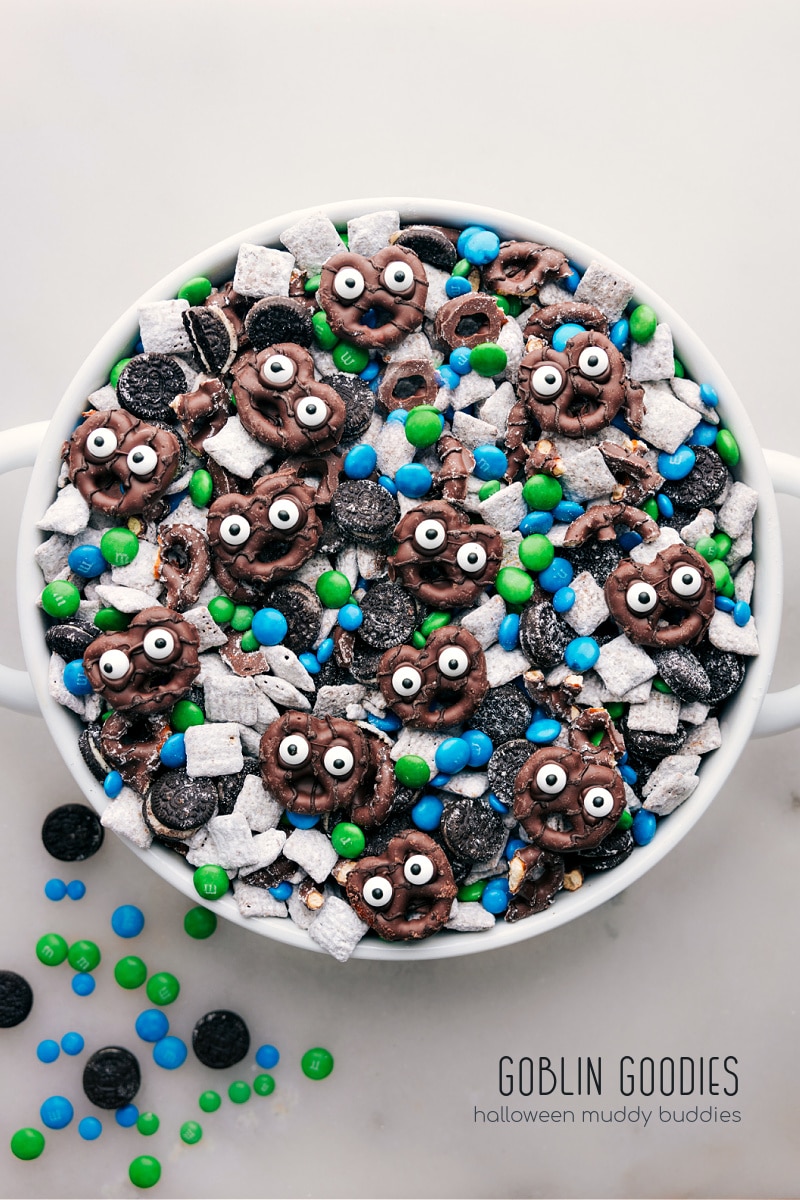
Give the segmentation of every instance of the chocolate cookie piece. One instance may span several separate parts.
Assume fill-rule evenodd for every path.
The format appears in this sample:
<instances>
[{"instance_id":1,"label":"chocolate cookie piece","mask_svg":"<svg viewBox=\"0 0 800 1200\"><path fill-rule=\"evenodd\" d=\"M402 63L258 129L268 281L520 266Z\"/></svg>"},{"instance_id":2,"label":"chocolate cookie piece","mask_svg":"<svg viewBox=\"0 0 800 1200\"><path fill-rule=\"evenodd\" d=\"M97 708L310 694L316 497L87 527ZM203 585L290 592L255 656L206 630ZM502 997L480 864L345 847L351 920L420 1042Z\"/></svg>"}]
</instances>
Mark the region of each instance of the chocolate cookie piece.
<instances>
[{"instance_id":1,"label":"chocolate cookie piece","mask_svg":"<svg viewBox=\"0 0 800 1200\"><path fill-rule=\"evenodd\" d=\"M488 763L488 773L489 785L492 791L503 804L513 806L516 777L537 748L525 739L518 738L506 742L495 749Z\"/></svg>"},{"instance_id":2,"label":"chocolate cookie piece","mask_svg":"<svg viewBox=\"0 0 800 1200\"><path fill-rule=\"evenodd\" d=\"M26 979L13 971L5 970L0 970L0 1028L10 1028L18 1025L26 1019L33 1007L33 992Z\"/></svg>"},{"instance_id":3,"label":"chocolate cookie piece","mask_svg":"<svg viewBox=\"0 0 800 1200\"><path fill-rule=\"evenodd\" d=\"M170 405L177 395L184 392L186 387L186 377L180 366L167 355L159 353L146 353L134 357L121 372L117 385L117 396L121 406L136 417L148 422L155 420L174 424L175 414Z\"/></svg>"},{"instance_id":4,"label":"chocolate cookie piece","mask_svg":"<svg viewBox=\"0 0 800 1200\"><path fill-rule=\"evenodd\" d=\"M674 481L667 480L663 486L662 491L675 505L685 509L692 509L696 510L709 505L719 496L727 483L728 470L714 447L694 446L695 463L692 469L683 479Z\"/></svg>"},{"instance_id":5,"label":"chocolate cookie piece","mask_svg":"<svg viewBox=\"0 0 800 1200\"><path fill-rule=\"evenodd\" d=\"M697 655L708 677L710 685L710 692L705 702L712 705L720 704L736 692L742 684L745 674L745 658L732 652L726 652L707 643L698 648Z\"/></svg>"},{"instance_id":6,"label":"chocolate cookie piece","mask_svg":"<svg viewBox=\"0 0 800 1200\"><path fill-rule=\"evenodd\" d=\"M567 644L573 639L573 632L555 611L549 598L544 593L538 592L524 610L520 619L519 636L520 648L536 669L549 670L561 663Z\"/></svg>"},{"instance_id":7,"label":"chocolate cookie piece","mask_svg":"<svg viewBox=\"0 0 800 1200\"><path fill-rule=\"evenodd\" d=\"M288 581L277 586L267 596L265 604L280 611L287 621L288 631L283 643L295 653L299 654L309 650L318 637L322 618L322 606L316 594L306 585L298 581Z\"/></svg>"},{"instance_id":8,"label":"chocolate cookie piece","mask_svg":"<svg viewBox=\"0 0 800 1200\"><path fill-rule=\"evenodd\" d=\"M272 864L249 873L246 877L247 885L268 889L276 886L296 873L298 869L298 865L281 854Z\"/></svg>"},{"instance_id":9,"label":"chocolate cookie piece","mask_svg":"<svg viewBox=\"0 0 800 1200\"><path fill-rule=\"evenodd\" d=\"M579 546L570 548L565 547L559 552L572 563L575 575L588 571L599 586L603 587L609 575L619 564L622 558L622 553L615 541L598 541L593 539Z\"/></svg>"},{"instance_id":10,"label":"chocolate cookie piece","mask_svg":"<svg viewBox=\"0 0 800 1200\"><path fill-rule=\"evenodd\" d=\"M338 626L333 632L336 660L339 666L350 672L354 679L366 685L377 685L379 668L384 651L367 645L357 633L349 632Z\"/></svg>"},{"instance_id":11,"label":"chocolate cookie piece","mask_svg":"<svg viewBox=\"0 0 800 1200\"><path fill-rule=\"evenodd\" d=\"M627 859L634 850L634 840L630 831L617 829L610 834L596 847L584 850L575 858L574 862L588 872L600 872L615 868ZM573 862L572 855L568 861L570 867Z\"/></svg>"},{"instance_id":12,"label":"chocolate cookie piece","mask_svg":"<svg viewBox=\"0 0 800 1200\"><path fill-rule=\"evenodd\" d=\"M218 806L218 815L228 815L233 812L235 804L248 776L260 774L260 765L257 758L245 755L243 768L235 774L216 777L213 781L216 786L219 799Z\"/></svg>"},{"instance_id":13,"label":"chocolate cookie piece","mask_svg":"<svg viewBox=\"0 0 800 1200\"><path fill-rule=\"evenodd\" d=\"M73 622L65 622L51 626L46 632L45 641L48 649L57 654L67 662L82 658L87 648L95 638L101 634L98 628L91 629Z\"/></svg>"},{"instance_id":14,"label":"chocolate cookie piece","mask_svg":"<svg viewBox=\"0 0 800 1200\"><path fill-rule=\"evenodd\" d=\"M345 420L341 440L347 441L359 436L368 428L374 412L375 404L375 395L366 381L355 375L338 373L322 377L322 382L335 390L345 403Z\"/></svg>"},{"instance_id":15,"label":"chocolate cookie piece","mask_svg":"<svg viewBox=\"0 0 800 1200\"><path fill-rule=\"evenodd\" d=\"M403 229L393 238L393 244L403 246L413 251L422 262L450 273L457 262L457 252L455 244L440 228L428 225L413 225Z\"/></svg>"},{"instance_id":16,"label":"chocolate cookie piece","mask_svg":"<svg viewBox=\"0 0 800 1200\"><path fill-rule=\"evenodd\" d=\"M678 730L670 735L649 731L631 730L624 715L619 722L622 731L626 748L631 758L653 761L658 761L667 756L677 754L688 736L688 730L686 724L679 724Z\"/></svg>"},{"instance_id":17,"label":"chocolate cookie piece","mask_svg":"<svg viewBox=\"0 0 800 1200\"><path fill-rule=\"evenodd\" d=\"M348 538L368 546L381 547L388 543L399 518L399 507L394 497L378 483L370 480L345 480L339 486L333 497L331 506L333 516L342 533Z\"/></svg>"},{"instance_id":18,"label":"chocolate cookie piece","mask_svg":"<svg viewBox=\"0 0 800 1200\"><path fill-rule=\"evenodd\" d=\"M708 699L711 694L711 684L707 673L694 653L687 647L678 647L653 654L653 661L657 666L660 677L680 700L690 703L697 701L708 704Z\"/></svg>"},{"instance_id":19,"label":"chocolate cookie piece","mask_svg":"<svg viewBox=\"0 0 800 1200\"><path fill-rule=\"evenodd\" d=\"M388 412L400 409L409 411L416 406L435 403L438 391L436 373L430 360L413 358L388 365L380 381L377 394L380 402Z\"/></svg>"},{"instance_id":20,"label":"chocolate cookie piece","mask_svg":"<svg viewBox=\"0 0 800 1200\"><path fill-rule=\"evenodd\" d=\"M152 787L147 802L147 816L152 815L156 822L167 830L182 834L204 825L214 814L218 801L218 792L213 779L200 777L190 778L184 769L179 768L167 771L157 778Z\"/></svg>"},{"instance_id":21,"label":"chocolate cookie piece","mask_svg":"<svg viewBox=\"0 0 800 1200\"><path fill-rule=\"evenodd\" d=\"M500 687L491 688L470 720L470 728L478 730L486 734L495 745L523 737L533 718L533 707L523 693L511 683Z\"/></svg>"},{"instance_id":22,"label":"chocolate cookie piece","mask_svg":"<svg viewBox=\"0 0 800 1200\"><path fill-rule=\"evenodd\" d=\"M363 642L375 649L384 651L409 641L415 629L417 620L417 608L412 595L399 585L385 580L373 585L366 593L361 602L363 621L358 631Z\"/></svg>"},{"instance_id":23,"label":"chocolate cookie piece","mask_svg":"<svg viewBox=\"0 0 800 1200\"><path fill-rule=\"evenodd\" d=\"M501 814L495 811L485 798L458 797L445 802L441 823L441 833L448 848L458 857L480 862L492 859L502 848L508 836Z\"/></svg>"},{"instance_id":24,"label":"chocolate cookie piece","mask_svg":"<svg viewBox=\"0 0 800 1200\"><path fill-rule=\"evenodd\" d=\"M313 326L310 314L303 303L291 297L269 296L256 302L249 310L244 320L244 329L253 347L257 351L282 343L293 343L307 349L311 346L313 338Z\"/></svg>"},{"instance_id":25,"label":"chocolate cookie piece","mask_svg":"<svg viewBox=\"0 0 800 1200\"><path fill-rule=\"evenodd\" d=\"M103 754L100 741L102 726L100 722L96 721L84 728L78 738L78 747L83 760L95 779L102 783L112 767Z\"/></svg>"},{"instance_id":26,"label":"chocolate cookie piece","mask_svg":"<svg viewBox=\"0 0 800 1200\"><path fill-rule=\"evenodd\" d=\"M238 350L238 338L234 327L222 309L216 307L198 306L190 308L182 313L182 321L193 347L205 370L214 375L222 375L229 370Z\"/></svg>"},{"instance_id":27,"label":"chocolate cookie piece","mask_svg":"<svg viewBox=\"0 0 800 1200\"><path fill-rule=\"evenodd\" d=\"M83 1074L83 1089L90 1102L105 1110L118 1109L130 1103L138 1092L141 1082L141 1074L138 1059L128 1050L118 1046L109 1046L101 1049L92 1054L85 1066Z\"/></svg>"},{"instance_id":28,"label":"chocolate cookie piece","mask_svg":"<svg viewBox=\"0 0 800 1200\"><path fill-rule=\"evenodd\" d=\"M58 807L49 813L42 826L41 837L45 848L52 857L64 862L80 862L92 856L101 848L104 838L104 830L97 815L93 810L82 804L67 804Z\"/></svg>"},{"instance_id":29,"label":"chocolate cookie piece","mask_svg":"<svg viewBox=\"0 0 800 1200\"><path fill-rule=\"evenodd\" d=\"M195 1054L202 1064L213 1069L223 1069L233 1066L245 1057L250 1047L250 1037L248 1028L244 1020L237 1014L228 1010L217 1010L207 1013L197 1021L192 1033L192 1046Z\"/></svg>"}]
</instances>

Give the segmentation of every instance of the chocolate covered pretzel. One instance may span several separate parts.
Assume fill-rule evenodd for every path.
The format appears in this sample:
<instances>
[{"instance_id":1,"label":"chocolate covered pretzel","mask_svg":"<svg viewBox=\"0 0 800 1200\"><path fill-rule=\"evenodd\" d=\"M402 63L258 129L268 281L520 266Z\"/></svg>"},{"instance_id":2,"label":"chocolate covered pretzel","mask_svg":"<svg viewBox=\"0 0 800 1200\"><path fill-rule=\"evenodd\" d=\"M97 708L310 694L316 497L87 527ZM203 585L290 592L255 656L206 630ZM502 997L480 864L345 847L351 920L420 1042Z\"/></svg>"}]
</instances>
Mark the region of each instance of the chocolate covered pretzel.
<instances>
[{"instance_id":1,"label":"chocolate covered pretzel","mask_svg":"<svg viewBox=\"0 0 800 1200\"><path fill-rule=\"evenodd\" d=\"M155 606L137 613L126 631L108 633L94 639L83 656L84 668L93 688L110 706L119 711L139 715L148 715L166 711L185 695L200 672L198 657L199 635L195 627L174 611L165 607Z\"/></svg>"},{"instance_id":2,"label":"chocolate covered pretzel","mask_svg":"<svg viewBox=\"0 0 800 1200\"><path fill-rule=\"evenodd\" d=\"M436 630L421 649L406 644L389 650L382 656L378 672L378 682L390 708L406 725L431 730L436 730L463 723L473 715L486 693L488 687L484 654L478 641L465 629L449 625Z\"/></svg>"},{"instance_id":3,"label":"chocolate covered pretzel","mask_svg":"<svg viewBox=\"0 0 800 1200\"><path fill-rule=\"evenodd\" d=\"M141 514L164 494L177 473L180 461L180 447L177 437L164 427L148 424L122 409L92 412L72 435L63 452L70 480L91 507L111 517L125 517Z\"/></svg>"}]
</instances>

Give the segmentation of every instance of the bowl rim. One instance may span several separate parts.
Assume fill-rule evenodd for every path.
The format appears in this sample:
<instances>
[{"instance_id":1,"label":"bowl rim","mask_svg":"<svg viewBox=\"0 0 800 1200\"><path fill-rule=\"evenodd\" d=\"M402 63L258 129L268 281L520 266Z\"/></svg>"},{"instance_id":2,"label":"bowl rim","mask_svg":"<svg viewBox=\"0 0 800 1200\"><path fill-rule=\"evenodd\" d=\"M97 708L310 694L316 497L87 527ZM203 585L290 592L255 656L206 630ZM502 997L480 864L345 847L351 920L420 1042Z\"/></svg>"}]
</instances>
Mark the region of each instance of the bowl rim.
<instances>
[{"instance_id":1,"label":"bowl rim","mask_svg":"<svg viewBox=\"0 0 800 1200\"><path fill-rule=\"evenodd\" d=\"M109 365L128 354L138 339L138 309L144 303L173 297L187 279L203 274L216 284L230 278L241 243L277 245L281 231L320 210L336 224L379 210L399 211L402 223L432 223L461 228L471 224L488 226L504 238L528 239L556 246L584 270L593 260L632 281L637 302L650 304L671 328L680 357L692 378L714 383L726 422L744 451L736 476L760 493L753 534L759 562L752 609L758 620L760 655L750 660L743 685L720 718L723 745L704 758L697 789L659 827L656 838L611 871L590 875L576 892L562 892L548 910L514 924L497 921L494 928L480 933L443 932L415 943L389 943L367 937L360 942L352 957L363 960L404 961L457 957L509 946L555 929L598 907L645 875L683 839L708 808L733 769L750 736L771 677L780 631L783 573L777 505L766 462L746 410L727 376L698 336L662 298L628 270L586 244L534 220L485 205L416 197L381 197L336 201L286 213L256 224L210 247L169 272L127 309L94 346L68 386L52 417L34 466L22 515L17 560L19 622L26 661L42 715L65 763L87 800L101 814L110 802L77 749L76 717L50 697L47 683L49 655L42 636L47 623L38 602L43 582L32 553L50 534L37 530L36 524L51 501L63 443L69 435L88 395L107 382ZM242 918L231 892L208 907L235 923L284 944L324 953L290 918ZM146 851L125 841L144 863L196 904L204 903L194 890L191 872L177 855L156 844Z\"/></svg>"}]
</instances>

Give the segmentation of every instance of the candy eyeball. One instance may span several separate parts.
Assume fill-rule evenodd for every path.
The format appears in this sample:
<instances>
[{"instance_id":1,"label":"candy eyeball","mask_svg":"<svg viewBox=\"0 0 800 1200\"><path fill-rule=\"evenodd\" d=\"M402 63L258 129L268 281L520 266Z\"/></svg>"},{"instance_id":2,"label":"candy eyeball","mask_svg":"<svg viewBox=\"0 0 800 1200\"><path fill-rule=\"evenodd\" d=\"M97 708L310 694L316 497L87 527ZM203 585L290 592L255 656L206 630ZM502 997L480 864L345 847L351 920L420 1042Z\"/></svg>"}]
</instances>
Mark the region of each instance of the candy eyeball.
<instances>
[{"instance_id":1,"label":"candy eyeball","mask_svg":"<svg viewBox=\"0 0 800 1200\"><path fill-rule=\"evenodd\" d=\"M300 520L300 510L295 502L287 498L280 498L272 503L268 511L268 518L271 525L278 530L289 531L295 528Z\"/></svg>"},{"instance_id":2,"label":"candy eyeball","mask_svg":"<svg viewBox=\"0 0 800 1200\"><path fill-rule=\"evenodd\" d=\"M456 561L461 570L468 574L477 574L485 567L487 560L487 553L483 546L476 542L468 542L459 548L456 555Z\"/></svg>"},{"instance_id":3,"label":"candy eyeball","mask_svg":"<svg viewBox=\"0 0 800 1200\"><path fill-rule=\"evenodd\" d=\"M86 444L86 449L92 458L103 461L111 457L118 448L118 440L114 432L109 428L103 427L94 431L89 437Z\"/></svg>"},{"instance_id":4,"label":"candy eyeball","mask_svg":"<svg viewBox=\"0 0 800 1200\"><path fill-rule=\"evenodd\" d=\"M176 643L174 636L169 630L162 628L149 630L145 636L142 643L145 654L150 660L158 662L167 659L174 651Z\"/></svg>"},{"instance_id":5,"label":"candy eyeball","mask_svg":"<svg viewBox=\"0 0 800 1200\"><path fill-rule=\"evenodd\" d=\"M307 397L300 401L296 409L296 418L299 424L310 429L316 429L325 423L329 417L329 412L326 404L317 397Z\"/></svg>"},{"instance_id":6,"label":"candy eyeball","mask_svg":"<svg viewBox=\"0 0 800 1200\"><path fill-rule=\"evenodd\" d=\"M352 772L355 762L353 754L349 748L342 746L335 746L327 750L323 758L323 764L327 773L336 778L343 778Z\"/></svg>"},{"instance_id":7,"label":"candy eyeball","mask_svg":"<svg viewBox=\"0 0 800 1200\"><path fill-rule=\"evenodd\" d=\"M594 786L583 795L583 807L587 815L597 818L603 818L610 814L614 806L614 798L611 792L606 788Z\"/></svg>"},{"instance_id":8,"label":"candy eyeball","mask_svg":"<svg viewBox=\"0 0 800 1200\"><path fill-rule=\"evenodd\" d=\"M261 374L264 381L269 387L284 388L292 382L296 374L296 364L288 356L280 354L268 356L261 368Z\"/></svg>"},{"instance_id":9,"label":"candy eyeball","mask_svg":"<svg viewBox=\"0 0 800 1200\"><path fill-rule=\"evenodd\" d=\"M333 290L341 300L357 300L365 290L365 281L361 272L353 267L343 267L336 273L333 283Z\"/></svg>"},{"instance_id":10,"label":"candy eyeball","mask_svg":"<svg viewBox=\"0 0 800 1200\"><path fill-rule=\"evenodd\" d=\"M645 615L651 612L656 606L658 602L658 597L655 590L650 584L643 581L640 581L631 585L626 592L626 603L630 611L638 615Z\"/></svg>"},{"instance_id":11,"label":"candy eyeball","mask_svg":"<svg viewBox=\"0 0 800 1200\"><path fill-rule=\"evenodd\" d=\"M417 885L428 884L435 874L435 867L430 858L421 854L411 855L405 862L403 870L405 879L410 883Z\"/></svg>"},{"instance_id":12,"label":"candy eyeball","mask_svg":"<svg viewBox=\"0 0 800 1200\"><path fill-rule=\"evenodd\" d=\"M548 400L558 395L564 386L565 380L561 369L553 363L547 363L536 368L531 377L531 387L533 392L538 398Z\"/></svg>"},{"instance_id":13,"label":"candy eyeball","mask_svg":"<svg viewBox=\"0 0 800 1200\"><path fill-rule=\"evenodd\" d=\"M682 565L673 572L670 579L670 586L673 592L682 597L689 598L695 596L703 588L703 579L701 573L694 567L687 565Z\"/></svg>"},{"instance_id":14,"label":"candy eyeball","mask_svg":"<svg viewBox=\"0 0 800 1200\"><path fill-rule=\"evenodd\" d=\"M415 287L415 281L412 269L408 263L401 261L393 261L388 264L382 275L382 282L385 288L393 294L400 295L409 293Z\"/></svg>"},{"instance_id":15,"label":"candy eyeball","mask_svg":"<svg viewBox=\"0 0 800 1200\"><path fill-rule=\"evenodd\" d=\"M372 908L382 908L389 904L392 898L393 890L391 883L386 878L379 876L373 876L366 881L363 887L363 898Z\"/></svg>"},{"instance_id":16,"label":"candy eyeball","mask_svg":"<svg viewBox=\"0 0 800 1200\"><path fill-rule=\"evenodd\" d=\"M450 646L444 648L440 653L438 659L438 667L442 674L451 679L459 678L467 673L469 669L469 658L465 650L458 646Z\"/></svg>"},{"instance_id":17,"label":"candy eyeball","mask_svg":"<svg viewBox=\"0 0 800 1200\"><path fill-rule=\"evenodd\" d=\"M423 682L421 674L416 668L405 666L395 671L392 676L392 688L397 695L402 698L410 698L414 696L420 691Z\"/></svg>"},{"instance_id":18,"label":"candy eyeball","mask_svg":"<svg viewBox=\"0 0 800 1200\"><path fill-rule=\"evenodd\" d=\"M446 541L446 530L444 524L440 521L432 519L425 519L418 525L414 533L414 541L421 550L434 551L440 549Z\"/></svg>"},{"instance_id":19,"label":"candy eyeball","mask_svg":"<svg viewBox=\"0 0 800 1200\"><path fill-rule=\"evenodd\" d=\"M600 347L590 346L582 351L578 359L578 369L583 376L590 378L597 378L605 374L609 367L609 357L605 350Z\"/></svg>"},{"instance_id":20,"label":"candy eyeball","mask_svg":"<svg viewBox=\"0 0 800 1200\"><path fill-rule=\"evenodd\" d=\"M298 734L294 734L283 738L278 747L278 757L285 766L296 767L302 766L308 759L310 755L310 748L306 738Z\"/></svg>"},{"instance_id":21,"label":"candy eyeball","mask_svg":"<svg viewBox=\"0 0 800 1200\"><path fill-rule=\"evenodd\" d=\"M115 681L122 679L127 673L131 667L130 658L121 650L113 649L104 652L101 656L98 663L99 669L104 679Z\"/></svg>"},{"instance_id":22,"label":"candy eyeball","mask_svg":"<svg viewBox=\"0 0 800 1200\"><path fill-rule=\"evenodd\" d=\"M146 445L134 447L128 454L126 461L130 470L134 475L142 477L151 474L156 468L158 464L158 456L152 446Z\"/></svg>"},{"instance_id":23,"label":"candy eyeball","mask_svg":"<svg viewBox=\"0 0 800 1200\"><path fill-rule=\"evenodd\" d=\"M555 795L563 791L567 783L567 776L563 767L557 763L547 763L540 768L536 776L536 786L539 791L548 795Z\"/></svg>"},{"instance_id":24,"label":"candy eyeball","mask_svg":"<svg viewBox=\"0 0 800 1200\"><path fill-rule=\"evenodd\" d=\"M220 538L226 545L234 547L244 544L250 536L251 530L250 523L241 515L232 515L223 519L220 525Z\"/></svg>"}]
</instances>

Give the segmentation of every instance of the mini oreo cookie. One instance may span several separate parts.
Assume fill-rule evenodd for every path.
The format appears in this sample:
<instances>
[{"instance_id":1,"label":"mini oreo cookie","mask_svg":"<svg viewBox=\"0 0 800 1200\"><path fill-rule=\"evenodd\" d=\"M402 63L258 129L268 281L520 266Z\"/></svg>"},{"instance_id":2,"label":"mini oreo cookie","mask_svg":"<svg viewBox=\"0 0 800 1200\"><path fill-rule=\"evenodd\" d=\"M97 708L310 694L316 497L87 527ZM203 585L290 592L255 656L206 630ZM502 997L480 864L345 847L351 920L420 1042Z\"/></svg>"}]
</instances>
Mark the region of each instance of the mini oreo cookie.
<instances>
[{"instance_id":1,"label":"mini oreo cookie","mask_svg":"<svg viewBox=\"0 0 800 1200\"><path fill-rule=\"evenodd\" d=\"M399 585L388 581L381 581L370 588L361 602L363 621L359 631L362 641L375 649L384 651L407 642L411 639L417 623L417 607L412 595Z\"/></svg>"},{"instance_id":2,"label":"mini oreo cookie","mask_svg":"<svg viewBox=\"0 0 800 1200\"><path fill-rule=\"evenodd\" d=\"M708 703L711 692L711 683L707 673L694 653L687 647L675 647L657 653L652 656L661 678L679 699L688 703L697 702Z\"/></svg>"},{"instance_id":3,"label":"mini oreo cookie","mask_svg":"<svg viewBox=\"0 0 800 1200\"><path fill-rule=\"evenodd\" d=\"M82 658L86 650L91 643L101 633L99 629L91 629L73 622L52 625L45 633L45 642L50 651L57 654L67 662Z\"/></svg>"},{"instance_id":4,"label":"mini oreo cookie","mask_svg":"<svg viewBox=\"0 0 800 1200\"><path fill-rule=\"evenodd\" d=\"M385 545L390 539L399 519L399 507L394 497L378 483L370 480L344 480L338 487L332 498L332 514L342 532L348 537L365 545L380 547Z\"/></svg>"},{"instance_id":5,"label":"mini oreo cookie","mask_svg":"<svg viewBox=\"0 0 800 1200\"><path fill-rule=\"evenodd\" d=\"M630 830L615 829L596 847L582 851L575 861L588 872L601 872L615 868L627 859L634 850L634 841ZM570 865L573 860L570 855Z\"/></svg>"},{"instance_id":6,"label":"mini oreo cookie","mask_svg":"<svg viewBox=\"0 0 800 1200\"><path fill-rule=\"evenodd\" d=\"M298 870L298 864L280 855L270 865L249 873L242 879L248 885L266 889L274 887L293 876Z\"/></svg>"},{"instance_id":7,"label":"mini oreo cookie","mask_svg":"<svg viewBox=\"0 0 800 1200\"><path fill-rule=\"evenodd\" d=\"M698 656L710 682L710 691L706 703L716 705L727 699L737 691L743 682L745 673L745 659L734 653L721 650L708 643L698 649Z\"/></svg>"},{"instance_id":8,"label":"mini oreo cookie","mask_svg":"<svg viewBox=\"0 0 800 1200\"><path fill-rule=\"evenodd\" d=\"M442 230L434 226L417 225L404 228L394 239L394 244L403 246L412 251L425 263L445 272L450 273L455 265L458 257L455 244Z\"/></svg>"},{"instance_id":9,"label":"mini oreo cookie","mask_svg":"<svg viewBox=\"0 0 800 1200\"><path fill-rule=\"evenodd\" d=\"M9 1028L19 1025L28 1017L33 1005L33 992L27 980L15 972L7 970L0 970L0 1028Z\"/></svg>"},{"instance_id":10,"label":"mini oreo cookie","mask_svg":"<svg viewBox=\"0 0 800 1200\"><path fill-rule=\"evenodd\" d=\"M308 349L312 345L313 335L313 326L310 313L303 303L290 297L270 296L256 302L249 311L244 321L244 329L254 349L258 351L283 343L292 343Z\"/></svg>"},{"instance_id":11,"label":"mini oreo cookie","mask_svg":"<svg viewBox=\"0 0 800 1200\"><path fill-rule=\"evenodd\" d=\"M43 822L41 834L43 844L49 854L60 861L67 862L76 862L83 861L94 855L101 847L104 839L104 830L95 812L85 805L72 803L60 806L51 811Z\"/></svg>"},{"instance_id":12,"label":"mini oreo cookie","mask_svg":"<svg viewBox=\"0 0 800 1200\"><path fill-rule=\"evenodd\" d=\"M182 320L193 347L205 370L213 375L222 375L230 368L238 350L238 338L232 325L219 307L199 306L187 309L182 315Z\"/></svg>"},{"instance_id":13,"label":"mini oreo cookie","mask_svg":"<svg viewBox=\"0 0 800 1200\"><path fill-rule=\"evenodd\" d=\"M509 806L513 805L516 778L522 768L534 752L536 748L525 739L517 739L505 742L494 751L488 763L488 778L490 788L501 802Z\"/></svg>"},{"instance_id":14,"label":"mini oreo cookie","mask_svg":"<svg viewBox=\"0 0 800 1200\"><path fill-rule=\"evenodd\" d=\"M138 1059L128 1050L118 1046L107 1046L93 1053L85 1065L83 1076L83 1089L90 1102L103 1109L112 1110L120 1108L130 1103L138 1092L141 1082L141 1074Z\"/></svg>"},{"instance_id":15,"label":"mini oreo cookie","mask_svg":"<svg viewBox=\"0 0 800 1200\"><path fill-rule=\"evenodd\" d=\"M520 647L526 656L537 669L550 670L562 662L566 647L573 637L573 632L556 613L550 601L545 594L538 591L520 616L519 637Z\"/></svg>"},{"instance_id":16,"label":"mini oreo cookie","mask_svg":"<svg viewBox=\"0 0 800 1200\"><path fill-rule=\"evenodd\" d=\"M500 687L489 689L480 705L470 720L470 728L483 732L497 745L515 739L523 737L532 720L533 706L522 692L511 683Z\"/></svg>"},{"instance_id":17,"label":"mini oreo cookie","mask_svg":"<svg viewBox=\"0 0 800 1200\"><path fill-rule=\"evenodd\" d=\"M630 730L626 717L622 717L620 723L626 749L632 758L647 760L658 760L671 755L677 754L688 736L688 730L685 724L679 724L677 732L669 734L638 730Z\"/></svg>"},{"instance_id":18,"label":"mini oreo cookie","mask_svg":"<svg viewBox=\"0 0 800 1200\"><path fill-rule=\"evenodd\" d=\"M203 1065L213 1069L224 1069L233 1066L245 1057L250 1047L250 1035L247 1025L239 1015L229 1010L216 1010L207 1013L197 1021L192 1034L192 1046L195 1054Z\"/></svg>"},{"instance_id":19,"label":"mini oreo cookie","mask_svg":"<svg viewBox=\"0 0 800 1200\"><path fill-rule=\"evenodd\" d=\"M598 541L593 539L578 547L564 548L559 552L572 563L575 575L588 572L599 586L603 587L612 571L616 569L622 558L622 554L617 544L613 541Z\"/></svg>"},{"instance_id":20,"label":"mini oreo cookie","mask_svg":"<svg viewBox=\"0 0 800 1200\"><path fill-rule=\"evenodd\" d=\"M384 651L370 646L363 641L358 633L346 631L339 627L334 632L335 655L337 664L351 673L354 679L367 685L376 685L380 663Z\"/></svg>"},{"instance_id":21,"label":"mini oreo cookie","mask_svg":"<svg viewBox=\"0 0 800 1200\"><path fill-rule=\"evenodd\" d=\"M243 768L235 774L223 775L214 779L219 798L217 815L229 815L233 812L235 804L247 778L252 775L260 776L260 764L257 758L245 755Z\"/></svg>"},{"instance_id":22,"label":"mini oreo cookie","mask_svg":"<svg viewBox=\"0 0 800 1200\"><path fill-rule=\"evenodd\" d=\"M214 814L219 798L215 780L201 777L190 778L184 769L178 768L164 773L155 780L146 803L148 812L164 829L182 832L194 829L205 824Z\"/></svg>"},{"instance_id":23,"label":"mini oreo cookie","mask_svg":"<svg viewBox=\"0 0 800 1200\"><path fill-rule=\"evenodd\" d=\"M121 372L117 386L117 395L120 405L135 416L147 422L160 421L172 425L177 417L170 405L177 395L184 393L186 389L186 377L180 366L166 355L158 353L146 353L134 357Z\"/></svg>"},{"instance_id":24,"label":"mini oreo cookie","mask_svg":"<svg viewBox=\"0 0 800 1200\"><path fill-rule=\"evenodd\" d=\"M99 737L103 725L98 721L87 726L80 734L78 740L78 745L82 758L94 777L100 782L104 782L106 775L113 769L103 755Z\"/></svg>"},{"instance_id":25,"label":"mini oreo cookie","mask_svg":"<svg viewBox=\"0 0 800 1200\"><path fill-rule=\"evenodd\" d=\"M728 478L728 470L714 447L694 446L695 463L691 470L684 478L674 481L666 480L661 491L677 506L683 509L697 510L710 504L720 495L726 485Z\"/></svg>"},{"instance_id":26,"label":"mini oreo cookie","mask_svg":"<svg viewBox=\"0 0 800 1200\"><path fill-rule=\"evenodd\" d=\"M445 803L441 823L441 832L446 845L457 857L480 862L492 859L502 848L507 838L507 831L504 825L502 815L494 810L484 798L473 798L459 797Z\"/></svg>"},{"instance_id":27,"label":"mini oreo cookie","mask_svg":"<svg viewBox=\"0 0 800 1200\"><path fill-rule=\"evenodd\" d=\"M367 382L355 375L337 373L323 377L322 383L332 387L345 403L345 421L342 434L342 441L346 442L362 434L368 427L374 413L375 403L375 395Z\"/></svg>"},{"instance_id":28,"label":"mini oreo cookie","mask_svg":"<svg viewBox=\"0 0 800 1200\"><path fill-rule=\"evenodd\" d=\"M265 603L281 612L287 623L288 631L282 643L297 655L310 649L319 635L322 618L322 606L314 591L306 585L298 581L290 581L278 585L269 594Z\"/></svg>"}]
</instances>

